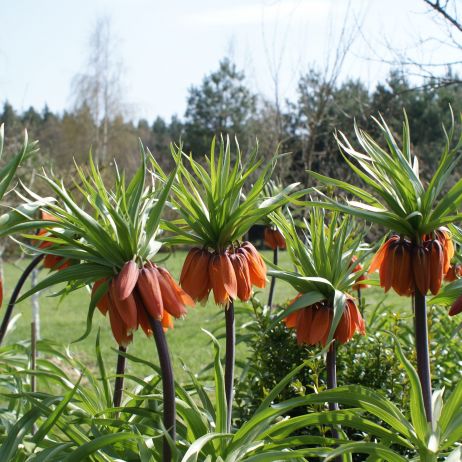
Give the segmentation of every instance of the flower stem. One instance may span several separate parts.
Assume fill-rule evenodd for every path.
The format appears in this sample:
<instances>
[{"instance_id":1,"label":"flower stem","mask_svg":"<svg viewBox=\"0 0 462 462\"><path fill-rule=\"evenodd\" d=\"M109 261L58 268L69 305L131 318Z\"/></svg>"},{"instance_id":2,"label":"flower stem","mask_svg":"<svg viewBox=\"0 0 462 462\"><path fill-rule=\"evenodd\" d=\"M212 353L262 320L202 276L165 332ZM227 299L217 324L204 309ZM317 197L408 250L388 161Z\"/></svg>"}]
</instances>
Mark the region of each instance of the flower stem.
<instances>
[{"instance_id":1,"label":"flower stem","mask_svg":"<svg viewBox=\"0 0 462 462\"><path fill-rule=\"evenodd\" d=\"M269 293L268 304L268 308L270 312L272 307L273 302L274 292L276 280L277 279L273 276L272 275ZM274 265L278 265L278 254L279 250L277 246L273 251L273 261Z\"/></svg>"},{"instance_id":2,"label":"flower stem","mask_svg":"<svg viewBox=\"0 0 462 462\"><path fill-rule=\"evenodd\" d=\"M328 390L329 389L337 388L336 356L336 342L334 341L331 346L326 356L327 385ZM329 411L335 411L339 409L338 404L336 403L329 402ZM337 439L339 438L339 434L336 428L332 426L331 432L331 436ZM343 458L339 456L334 459L337 462L342 462Z\"/></svg>"},{"instance_id":3,"label":"flower stem","mask_svg":"<svg viewBox=\"0 0 462 462\"><path fill-rule=\"evenodd\" d=\"M335 340L331 345L331 346L326 356L327 383L327 388L332 389L337 387L336 361L336 345ZM338 410L338 403L329 403L329 410Z\"/></svg>"},{"instance_id":4,"label":"flower stem","mask_svg":"<svg viewBox=\"0 0 462 462\"><path fill-rule=\"evenodd\" d=\"M362 316L364 314L363 305L362 307L363 302L362 297L362 292L360 287L359 286L357 290L357 294L359 309Z\"/></svg>"},{"instance_id":5,"label":"flower stem","mask_svg":"<svg viewBox=\"0 0 462 462\"><path fill-rule=\"evenodd\" d=\"M32 372L36 370L37 348L37 331L36 324L33 320L31 323L31 364L30 368ZM31 392L34 393L36 392L36 374L31 374L30 382ZM36 434L38 429L37 425L34 423L31 431L32 435Z\"/></svg>"},{"instance_id":6,"label":"flower stem","mask_svg":"<svg viewBox=\"0 0 462 462\"><path fill-rule=\"evenodd\" d=\"M431 423L432 417L432 397L431 380L429 355L428 336L427 314L426 303L426 298L416 287L415 294L415 309L414 313L417 362L417 369L422 389L423 398L427 421Z\"/></svg>"},{"instance_id":7,"label":"flower stem","mask_svg":"<svg viewBox=\"0 0 462 462\"><path fill-rule=\"evenodd\" d=\"M12 313L14 307L18 298L20 292L27 278L34 268L41 262L44 257L44 254L40 254L33 259L26 268L19 279L15 287L7 307L5 313L2 323L0 327L0 346L4 339L9 323Z\"/></svg>"},{"instance_id":8,"label":"flower stem","mask_svg":"<svg viewBox=\"0 0 462 462\"><path fill-rule=\"evenodd\" d=\"M233 391L234 372L235 354L235 329L234 306L234 302L231 298L225 310L226 334L226 345L225 368L225 390L227 405L227 431L230 433L232 417Z\"/></svg>"},{"instance_id":9,"label":"flower stem","mask_svg":"<svg viewBox=\"0 0 462 462\"><path fill-rule=\"evenodd\" d=\"M118 354L117 360L116 371L117 376L115 380L114 392L113 397L113 403L114 407L120 407L122 399L123 388L124 382L124 378L122 374L124 374L126 365L126 358L123 354ZM123 346L119 346L119 353L126 353L127 348Z\"/></svg>"},{"instance_id":10,"label":"flower stem","mask_svg":"<svg viewBox=\"0 0 462 462\"><path fill-rule=\"evenodd\" d=\"M166 339L161 322L153 318L143 305L152 330L157 349L162 377L163 393L163 424L166 431L168 431L172 443L176 442L176 415L175 388L173 370ZM163 442L162 462L170 462L172 459L172 450L168 438L164 437Z\"/></svg>"},{"instance_id":11,"label":"flower stem","mask_svg":"<svg viewBox=\"0 0 462 462\"><path fill-rule=\"evenodd\" d=\"M31 322L31 371L35 371L36 367L37 351L37 333L36 326L35 322ZM33 394L36 390L36 378L35 374L31 374L31 391Z\"/></svg>"}]
</instances>

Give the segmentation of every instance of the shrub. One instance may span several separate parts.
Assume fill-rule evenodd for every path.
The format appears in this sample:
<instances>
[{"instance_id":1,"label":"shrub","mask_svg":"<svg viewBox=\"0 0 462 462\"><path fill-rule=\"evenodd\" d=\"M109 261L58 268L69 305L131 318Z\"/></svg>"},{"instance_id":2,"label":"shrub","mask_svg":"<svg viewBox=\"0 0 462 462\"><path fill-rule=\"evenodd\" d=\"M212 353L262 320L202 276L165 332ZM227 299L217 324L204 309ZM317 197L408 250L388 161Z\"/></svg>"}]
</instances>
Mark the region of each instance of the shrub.
<instances>
[{"instance_id":1,"label":"shrub","mask_svg":"<svg viewBox=\"0 0 462 462\"><path fill-rule=\"evenodd\" d=\"M396 359L393 345L384 331L391 331L398 337L407 357L415 360L412 342L411 317L392 312L387 304L379 303L374 310L366 310L367 335L346 344L338 352L338 385L356 384L376 389L403 408L407 407L409 396L406 376L402 367ZM316 348L297 345L295 334L281 323L274 325L272 321L276 316L275 312L270 312L254 299L254 321L245 326L245 336L249 349L246 372L238 385L236 395L239 420L245 420L266 396L268 392L279 380L304 361L313 356ZM432 382L436 389L446 388L453 389L459 380L462 363L462 352L459 345L460 339L457 334L460 327L453 318L448 317L446 310L439 306L434 306L430 313L430 348L433 361ZM283 400L302 394L324 389L326 381L324 364L322 360L316 360L294 377L291 383L277 398Z\"/></svg>"}]
</instances>

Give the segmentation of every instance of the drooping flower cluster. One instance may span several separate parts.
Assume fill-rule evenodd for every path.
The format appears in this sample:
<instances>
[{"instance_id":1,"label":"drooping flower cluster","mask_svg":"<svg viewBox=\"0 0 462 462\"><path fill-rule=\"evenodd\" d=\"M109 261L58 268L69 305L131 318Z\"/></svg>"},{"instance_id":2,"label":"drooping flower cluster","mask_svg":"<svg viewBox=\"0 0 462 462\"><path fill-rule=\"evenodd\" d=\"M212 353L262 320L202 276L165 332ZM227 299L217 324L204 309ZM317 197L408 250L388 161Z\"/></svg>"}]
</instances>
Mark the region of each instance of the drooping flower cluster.
<instances>
[{"instance_id":1,"label":"drooping flower cluster","mask_svg":"<svg viewBox=\"0 0 462 462\"><path fill-rule=\"evenodd\" d=\"M445 281L450 282L454 282L462 277L462 265L458 264L454 264L456 265L451 265L448 271L445 276ZM462 294L453 302L449 311L449 315L452 316L456 315L462 312Z\"/></svg>"},{"instance_id":2,"label":"drooping flower cluster","mask_svg":"<svg viewBox=\"0 0 462 462\"><path fill-rule=\"evenodd\" d=\"M450 265L449 268L444 277L445 282L453 282L462 277L462 265L458 264L454 264L456 265Z\"/></svg>"},{"instance_id":3,"label":"drooping flower cluster","mask_svg":"<svg viewBox=\"0 0 462 462\"><path fill-rule=\"evenodd\" d=\"M327 341L333 317L333 309L325 300L300 309L289 314L284 320L287 327L296 329L297 343L302 344L314 345L318 343L325 345ZM349 341L357 331L358 332L365 335L365 323L353 298L347 296L344 308L343 314L335 331L334 335L334 339L343 344ZM292 302L293 304L301 295L300 293Z\"/></svg>"},{"instance_id":4,"label":"drooping flower cluster","mask_svg":"<svg viewBox=\"0 0 462 462\"><path fill-rule=\"evenodd\" d=\"M430 236L423 236L422 243L417 244L397 235L390 237L381 247L374 257L369 270L370 274L379 268L380 284L387 292L391 287L400 295L408 296L414 293L417 288L424 296L429 290L434 296L440 290L443 278L449 270L451 260L454 254L454 247L449 230L440 228Z\"/></svg>"},{"instance_id":5,"label":"drooping flower cluster","mask_svg":"<svg viewBox=\"0 0 462 462\"><path fill-rule=\"evenodd\" d=\"M48 269L60 271L69 267L72 261L63 257L51 254L46 254L43 260L43 267ZM37 246L41 249L45 249L50 247L54 244L49 241L43 241ZM40 229L38 235L42 235L46 234L46 231Z\"/></svg>"},{"instance_id":6,"label":"drooping flower cluster","mask_svg":"<svg viewBox=\"0 0 462 462\"><path fill-rule=\"evenodd\" d=\"M276 228L272 227L265 227L264 232L264 242L267 246L273 250L277 248L282 249L286 249L286 242L284 237L280 230Z\"/></svg>"},{"instance_id":7,"label":"drooping flower cluster","mask_svg":"<svg viewBox=\"0 0 462 462\"><path fill-rule=\"evenodd\" d=\"M213 291L215 303L225 305L232 299L234 300L238 298L243 301L250 300L253 285L263 289L266 284L266 265L256 249L250 242L245 242L237 247L231 246L223 252L210 251L196 247L190 250L183 265L180 281L182 287L193 299L204 303L208 298L210 291Z\"/></svg>"},{"instance_id":8,"label":"drooping flower cluster","mask_svg":"<svg viewBox=\"0 0 462 462\"><path fill-rule=\"evenodd\" d=\"M112 331L115 339L119 345L126 346L133 340L133 333L140 325L146 335L152 335L152 330L147 313L154 319L162 322L164 329L173 328L172 317L179 318L186 314L186 306L194 306L194 301L181 289L167 270L152 263L148 262L141 268L132 260L125 263L120 272L112 278L106 278L95 281L92 291L93 296L102 284L106 284L107 290L101 297L96 305L104 316L108 312Z\"/></svg>"},{"instance_id":9,"label":"drooping flower cluster","mask_svg":"<svg viewBox=\"0 0 462 462\"><path fill-rule=\"evenodd\" d=\"M456 299L456 300L452 305L449 311L449 315L452 316L456 315L462 312L462 296Z\"/></svg>"},{"instance_id":10,"label":"drooping flower cluster","mask_svg":"<svg viewBox=\"0 0 462 462\"><path fill-rule=\"evenodd\" d=\"M55 270L59 271L67 268L71 265L72 261L63 257L51 254L46 254L43 260L43 267L48 269ZM40 214L40 219L48 221L57 221L57 219L52 215L41 209ZM46 249L54 245L52 242L47 240L41 240L38 246L39 249ZM37 233L38 236L44 236L48 234L48 231L44 229L39 229Z\"/></svg>"},{"instance_id":11,"label":"drooping flower cluster","mask_svg":"<svg viewBox=\"0 0 462 462\"><path fill-rule=\"evenodd\" d=\"M371 287L367 284L361 284L360 281L364 281L367 279L366 275L363 273L357 277L356 282L352 287L352 289L356 290L368 288ZM352 272L355 273L362 271L364 268L362 264L360 263L356 263L357 259L358 260L357 256L354 255L351 259L351 261L350 265L353 266Z\"/></svg>"}]
</instances>

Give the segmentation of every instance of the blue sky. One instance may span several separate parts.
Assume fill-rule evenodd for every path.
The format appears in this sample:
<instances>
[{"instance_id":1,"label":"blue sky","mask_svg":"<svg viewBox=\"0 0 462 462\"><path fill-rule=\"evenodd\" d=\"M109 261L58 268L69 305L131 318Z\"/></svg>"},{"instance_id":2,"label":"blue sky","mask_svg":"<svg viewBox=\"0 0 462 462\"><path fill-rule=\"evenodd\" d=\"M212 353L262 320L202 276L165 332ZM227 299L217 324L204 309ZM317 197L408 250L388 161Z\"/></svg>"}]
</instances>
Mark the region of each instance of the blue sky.
<instances>
[{"instance_id":1,"label":"blue sky","mask_svg":"<svg viewBox=\"0 0 462 462\"><path fill-rule=\"evenodd\" d=\"M245 72L251 89L271 97L274 92L270 69L280 62L280 92L282 97L293 97L298 76L311 65L324 66L333 44L337 43L340 26L348 8L351 26L356 21L361 24L361 34L357 37L342 71L342 78L359 77L373 87L386 76L389 67L378 59L388 56L387 43L403 48L414 45L418 38L442 33L432 21L422 0L350 0L215 0L173 1L143 0L41 0L3 0L1 5L0 52L0 103L7 99L18 109L26 109L31 105L41 109L46 102L54 112L72 108L71 80L78 72L83 72L88 48L88 39L98 16L110 16L114 34L117 38L117 53L124 64L121 76L124 83L123 99L129 116L151 120L158 115L168 118L173 114L183 115L186 105L187 90L192 85L199 85L204 75L216 69L221 58L229 54ZM446 49L427 45L413 49L414 55L425 60L452 58Z\"/></svg>"}]
</instances>

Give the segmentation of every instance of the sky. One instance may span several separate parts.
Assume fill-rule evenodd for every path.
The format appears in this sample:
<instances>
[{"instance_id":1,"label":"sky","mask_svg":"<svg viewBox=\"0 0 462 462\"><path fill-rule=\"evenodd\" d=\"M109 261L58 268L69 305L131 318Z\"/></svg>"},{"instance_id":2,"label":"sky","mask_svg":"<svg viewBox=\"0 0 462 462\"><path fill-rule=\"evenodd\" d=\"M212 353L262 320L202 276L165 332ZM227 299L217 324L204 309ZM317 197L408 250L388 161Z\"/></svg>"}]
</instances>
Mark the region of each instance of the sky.
<instances>
[{"instance_id":1,"label":"sky","mask_svg":"<svg viewBox=\"0 0 462 462\"><path fill-rule=\"evenodd\" d=\"M192 1L180 0L66 0L0 0L0 103L8 100L17 111L26 110L30 105L41 110L46 103L53 111L61 112L72 108L74 102L71 83L76 74L84 72L89 51L89 38L99 17L106 16L110 18L117 58L122 64L119 68L123 91L122 97L128 118L153 120L158 115L168 119L173 115L184 116L189 87L200 85L204 76L217 69L220 59L229 55L244 72L250 89L269 98L274 98L274 75L278 76L280 99L295 98L297 79L312 66L322 70L332 60L338 47L340 32L347 16L347 30L356 30L355 38L341 71L341 79L360 78L372 89L388 75L389 64L382 62L391 58L389 48L405 49L418 59L429 61L454 59L456 51L431 42L416 46L417 42L430 36L441 37L443 29L436 24L422 0L196 0Z\"/></svg>"}]
</instances>

